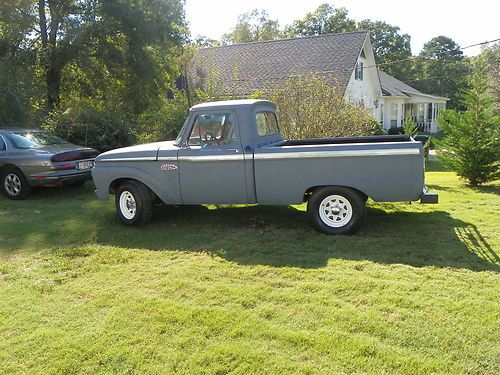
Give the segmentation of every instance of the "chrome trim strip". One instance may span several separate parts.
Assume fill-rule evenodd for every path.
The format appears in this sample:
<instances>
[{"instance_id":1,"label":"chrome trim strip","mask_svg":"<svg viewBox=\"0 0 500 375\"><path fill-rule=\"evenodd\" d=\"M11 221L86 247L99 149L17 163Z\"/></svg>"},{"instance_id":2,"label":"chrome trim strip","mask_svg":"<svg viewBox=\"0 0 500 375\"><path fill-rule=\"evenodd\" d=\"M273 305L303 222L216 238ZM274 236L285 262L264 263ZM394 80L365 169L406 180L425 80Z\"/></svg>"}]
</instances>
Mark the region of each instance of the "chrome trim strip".
<instances>
[{"instance_id":1,"label":"chrome trim strip","mask_svg":"<svg viewBox=\"0 0 500 375\"><path fill-rule=\"evenodd\" d=\"M346 145L353 146L366 146L371 145L382 146L398 144L409 144L407 143L414 144L419 142L412 140L414 141L394 142L378 142L350 143L330 143L318 144L298 145L294 145L276 146L274 147L279 147L284 149L287 148L308 148L312 147L337 146L342 146Z\"/></svg>"},{"instance_id":2,"label":"chrome trim strip","mask_svg":"<svg viewBox=\"0 0 500 375\"><path fill-rule=\"evenodd\" d=\"M286 159L317 158L351 157L368 156L383 156L406 155L419 155L420 153L419 149L379 149L377 150L351 150L329 151L294 152L278 153L280 152L272 153L256 153L253 157L257 160Z\"/></svg>"},{"instance_id":3,"label":"chrome trim strip","mask_svg":"<svg viewBox=\"0 0 500 375\"><path fill-rule=\"evenodd\" d=\"M154 161L158 160L154 157L138 157L134 158L114 158L102 159L98 161L105 162L115 162L134 161Z\"/></svg>"},{"instance_id":4,"label":"chrome trim strip","mask_svg":"<svg viewBox=\"0 0 500 375\"><path fill-rule=\"evenodd\" d=\"M158 157L157 161L175 161L173 162L177 161L177 157L175 156L171 157Z\"/></svg>"},{"instance_id":5,"label":"chrome trim strip","mask_svg":"<svg viewBox=\"0 0 500 375\"><path fill-rule=\"evenodd\" d=\"M238 154L234 155L217 155L185 156L181 156L177 159L180 161L199 162L222 161L243 161L244 159L244 155L242 154Z\"/></svg>"}]
</instances>

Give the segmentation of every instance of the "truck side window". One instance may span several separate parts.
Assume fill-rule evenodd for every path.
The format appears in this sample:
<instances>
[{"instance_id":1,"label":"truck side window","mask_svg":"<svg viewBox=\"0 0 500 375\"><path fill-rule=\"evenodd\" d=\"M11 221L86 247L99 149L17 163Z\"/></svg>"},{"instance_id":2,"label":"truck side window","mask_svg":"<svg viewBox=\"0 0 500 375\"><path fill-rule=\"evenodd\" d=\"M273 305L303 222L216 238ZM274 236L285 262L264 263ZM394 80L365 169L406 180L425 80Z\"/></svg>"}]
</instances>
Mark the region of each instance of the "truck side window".
<instances>
[{"instance_id":1,"label":"truck side window","mask_svg":"<svg viewBox=\"0 0 500 375\"><path fill-rule=\"evenodd\" d=\"M0 136L0 151L6 151L6 145L4 139L3 140L2 136Z\"/></svg>"},{"instance_id":2,"label":"truck side window","mask_svg":"<svg viewBox=\"0 0 500 375\"><path fill-rule=\"evenodd\" d=\"M278 124L276 116L273 112L257 112L256 115L256 121L258 133L259 136L264 136L276 134L279 132Z\"/></svg>"},{"instance_id":3,"label":"truck side window","mask_svg":"<svg viewBox=\"0 0 500 375\"><path fill-rule=\"evenodd\" d=\"M188 140L188 145L202 146L206 145L211 146L215 146L234 145L239 143L237 133L235 127L235 122L233 114L229 113L215 113L213 114L201 114L196 117L192 130Z\"/></svg>"}]
</instances>

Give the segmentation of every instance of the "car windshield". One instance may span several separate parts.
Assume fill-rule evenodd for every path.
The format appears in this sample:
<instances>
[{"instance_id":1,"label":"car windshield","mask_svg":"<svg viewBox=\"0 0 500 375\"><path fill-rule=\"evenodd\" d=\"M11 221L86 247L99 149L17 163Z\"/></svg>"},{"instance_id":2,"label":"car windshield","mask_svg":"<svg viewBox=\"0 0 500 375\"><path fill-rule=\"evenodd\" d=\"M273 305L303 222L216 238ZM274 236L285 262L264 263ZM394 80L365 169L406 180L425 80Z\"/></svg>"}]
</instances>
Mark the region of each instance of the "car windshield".
<instances>
[{"instance_id":1,"label":"car windshield","mask_svg":"<svg viewBox=\"0 0 500 375\"><path fill-rule=\"evenodd\" d=\"M65 144L70 143L60 138L49 133L36 131L37 132L17 132L11 133L7 135L10 140L14 145L14 147L21 149L26 149L38 147L42 146L53 145Z\"/></svg>"}]
</instances>

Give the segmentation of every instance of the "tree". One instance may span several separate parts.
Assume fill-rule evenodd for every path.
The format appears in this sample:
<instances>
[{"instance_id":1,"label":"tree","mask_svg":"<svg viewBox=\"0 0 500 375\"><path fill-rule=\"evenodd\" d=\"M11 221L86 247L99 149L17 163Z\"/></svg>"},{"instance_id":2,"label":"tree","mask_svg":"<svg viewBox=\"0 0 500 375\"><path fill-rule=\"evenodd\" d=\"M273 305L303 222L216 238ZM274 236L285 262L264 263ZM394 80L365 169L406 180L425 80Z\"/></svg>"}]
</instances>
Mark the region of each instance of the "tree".
<instances>
[{"instance_id":1,"label":"tree","mask_svg":"<svg viewBox=\"0 0 500 375\"><path fill-rule=\"evenodd\" d=\"M278 39L281 35L278 20L271 20L265 10L254 9L250 12L242 14L238 17L237 23L230 33L224 34L221 41L222 44L231 44Z\"/></svg>"},{"instance_id":2,"label":"tree","mask_svg":"<svg viewBox=\"0 0 500 375\"><path fill-rule=\"evenodd\" d=\"M315 74L311 74L303 76L291 76L282 87L277 87L264 95L257 92L252 97L262 97L272 100L277 106L277 112L281 130L285 139L295 139L371 135L380 128L372 114L362 107L353 104L345 100L343 93L338 87L329 85L322 77Z\"/></svg>"},{"instance_id":3,"label":"tree","mask_svg":"<svg viewBox=\"0 0 500 375\"><path fill-rule=\"evenodd\" d=\"M348 17L348 11L345 7L338 8L326 3L321 5L314 11L306 14L306 16L302 19L296 20L290 25L286 27L284 32L287 37L291 37L317 35L332 33L339 33L352 31L356 31L356 22Z\"/></svg>"},{"instance_id":4,"label":"tree","mask_svg":"<svg viewBox=\"0 0 500 375\"><path fill-rule=\"evenodd\" d=\"M411 66L411 62L404 59L409 59L412 55L410 43L410 35L400 33L400 28L386 23L382 21L373 21L366 19L358 23L358 30L366 30L370 32L370 38L373 46L376 62L383 71L403 81L409 77Z\"/></svg>"},{"instance_id":5,"label":"tree","mask_svg":"<svg viewBox=\"0 0 500 375\"><path fill-rule=\"evenodd\" d=\"M474 70L470 78L470 89L463 91L463 104L466 109L465 113L447 109L439 119L440 126L443 130L445 136L438 144L439 148L438 153L440 159L460 176L468 181L471 185L475 186L500 178L500 116L494 113L494 99L491 94L487 71L488 67L484 59L478 58L475 63Z\"/></svg>"},{"instance_id":6,"label":"tree","mask_svg":"<svg viewBox=\"0 0 500 375\"><path fill-rule=\"evenodd\" d=\"M419 55L420 59L415 62L415 79L411 84L416 88L424 92L439 96L451 98L448 104L448 108L464 109L460 100L460 89L467 87L467 76L469 69L467 61L464 57L459 45L450 38L445 36L438 36L426 43Z\"/></svg>"}]
</instances>

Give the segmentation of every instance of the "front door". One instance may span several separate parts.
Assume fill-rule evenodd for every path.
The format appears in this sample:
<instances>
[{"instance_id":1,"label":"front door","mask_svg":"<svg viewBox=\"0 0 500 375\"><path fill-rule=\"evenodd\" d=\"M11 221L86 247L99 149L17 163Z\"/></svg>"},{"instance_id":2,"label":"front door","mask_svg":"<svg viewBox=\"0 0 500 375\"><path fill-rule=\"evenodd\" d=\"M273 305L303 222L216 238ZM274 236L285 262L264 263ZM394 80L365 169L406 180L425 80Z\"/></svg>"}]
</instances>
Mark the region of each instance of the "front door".
<instances>
[{"instance_id":1,"label":"front door","mask_svg":"<svg viewBox=\"0 0 500 375\"><path fill-rule=\"evenodd\" d=\"M184 204L225 203L230 204L247 203L247 196L245 174L245 161L239 135L236 115L231 111L224 111L220 112L206 112L198 114L194 119L185 147L179 148L178 159L182 200Z\"/></svg>"}]
</instances>

